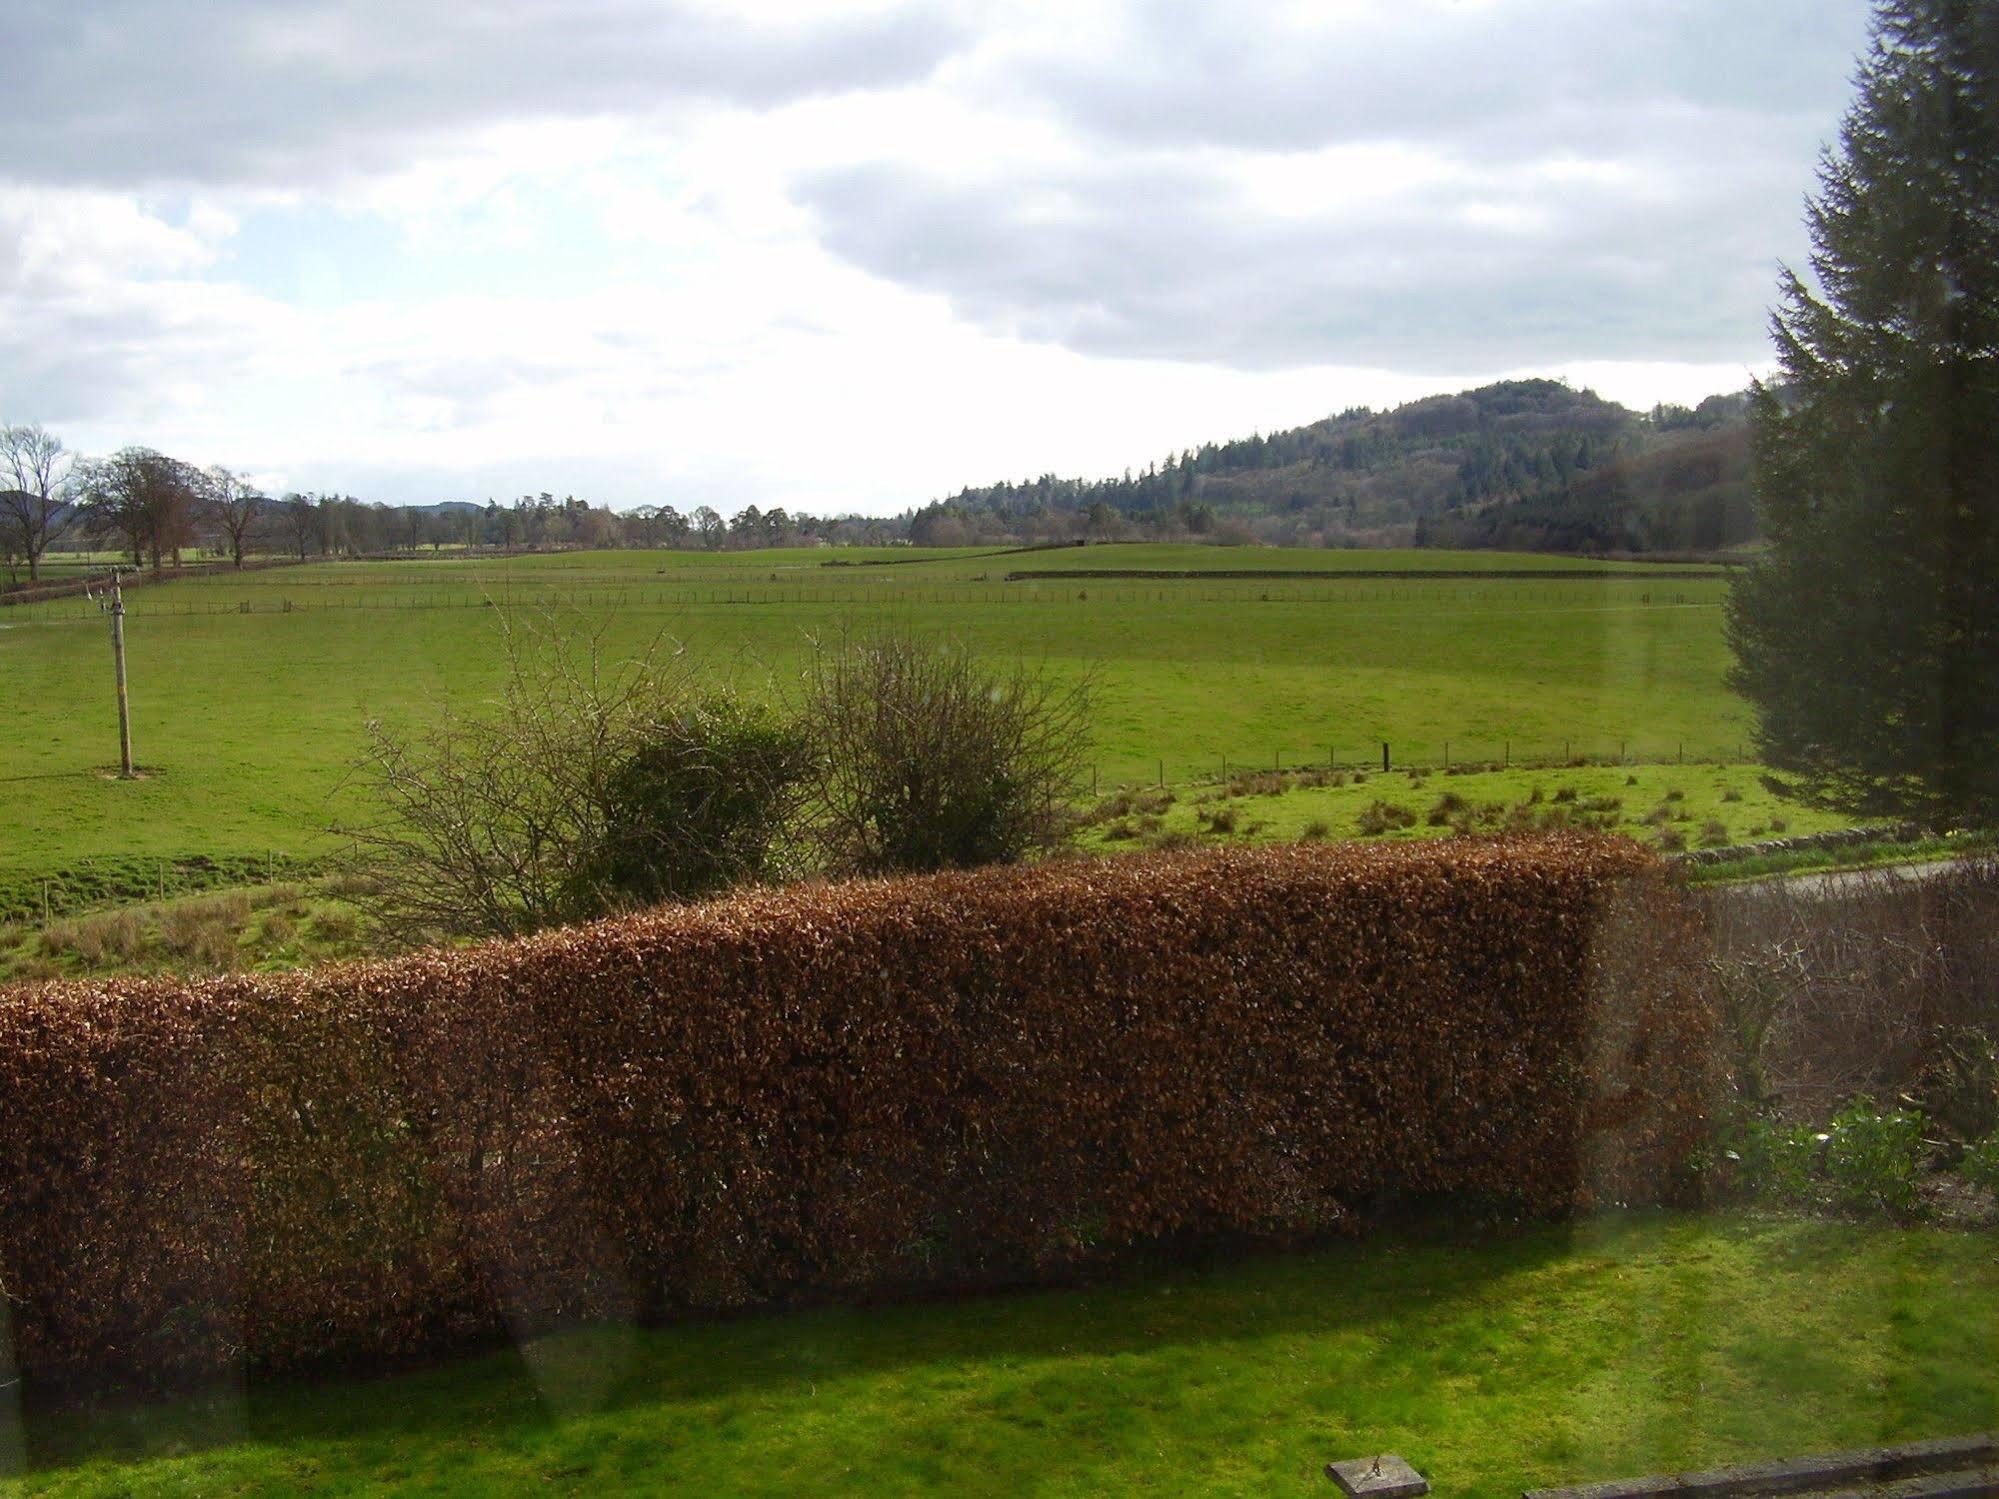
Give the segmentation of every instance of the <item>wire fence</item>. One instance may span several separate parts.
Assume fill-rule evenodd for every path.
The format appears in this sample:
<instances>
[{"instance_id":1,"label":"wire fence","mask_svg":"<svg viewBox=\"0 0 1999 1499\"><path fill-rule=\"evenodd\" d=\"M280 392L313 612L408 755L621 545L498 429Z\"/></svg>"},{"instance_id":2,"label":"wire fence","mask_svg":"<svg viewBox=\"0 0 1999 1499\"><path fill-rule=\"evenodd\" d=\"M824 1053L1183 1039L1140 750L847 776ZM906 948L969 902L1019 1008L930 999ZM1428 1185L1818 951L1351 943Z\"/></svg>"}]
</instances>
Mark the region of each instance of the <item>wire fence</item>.
<instances>
[{"instance_id":1,"label":"wire fence","mask_svg":"<svg viewBox=\"0 0 1999 1499\"><path fill-rule=\"evenodd\" d=\"M1431 608L1461 604L1482 612L1514 613L1543 608L1571 612L1638 607L1719 607L1720 595L1651 586L1633 593L1627 584L1605 580L1603 587L1619 591L1587 598L1573 585L1542 590L1530 585L1447 586L1414 584L1216 588L1093 588L1024 584L922 588L895 585L827 588L679 587L578 591L527 588L491 594L427 593L192 600L141 596L127 600L127 619L542 608L628 612L719 607L1032 607L1071 604L1106 606L1156 604L1177 606L1268 604L1347 608L1409 603ZM10 624L51 624L98 617L94 603L67 600L21 609L7 619Z\"/></svg>"}]
</instances>

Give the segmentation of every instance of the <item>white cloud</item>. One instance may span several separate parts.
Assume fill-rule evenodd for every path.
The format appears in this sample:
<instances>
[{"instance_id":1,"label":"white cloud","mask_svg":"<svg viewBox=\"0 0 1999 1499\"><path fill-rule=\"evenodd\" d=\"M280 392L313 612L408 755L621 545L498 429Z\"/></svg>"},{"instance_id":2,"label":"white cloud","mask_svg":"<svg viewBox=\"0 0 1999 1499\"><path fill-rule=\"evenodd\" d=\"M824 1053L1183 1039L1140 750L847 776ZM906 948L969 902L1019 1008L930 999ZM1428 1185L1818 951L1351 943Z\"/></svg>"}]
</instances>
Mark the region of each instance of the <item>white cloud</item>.
<instances>
[{"instance_id":1,"label":"white cloud","mask_svg":"<svg viewBox=\"0 0 1999 1499\"><path fill-rule=\"evenodd\" d=\"M0 139L0 417L55 423L79 447L141 441L292 484L414 499L556 489L612 500L893 509L1002 474L1114 471L1180 447L1514 373L1557 373L1640 405L1733 387L1762 360L1776 258L1798 255L1815 148L1837 125L1863 0L1629 0L1294 0L1220 9L1190 0L756 0L268 3L264 0L17 0L8 20L12 97Z\"/></svg>"}]
</instances>

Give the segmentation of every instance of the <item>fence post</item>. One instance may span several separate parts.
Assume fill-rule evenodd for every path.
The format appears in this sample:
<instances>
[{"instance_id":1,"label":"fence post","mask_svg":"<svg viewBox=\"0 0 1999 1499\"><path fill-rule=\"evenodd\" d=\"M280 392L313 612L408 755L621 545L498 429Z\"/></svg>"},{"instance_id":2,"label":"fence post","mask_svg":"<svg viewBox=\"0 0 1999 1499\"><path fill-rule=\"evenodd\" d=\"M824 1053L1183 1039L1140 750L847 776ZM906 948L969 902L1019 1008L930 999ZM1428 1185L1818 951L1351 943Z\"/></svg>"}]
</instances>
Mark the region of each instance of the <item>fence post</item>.
<instances>
[{"instance_id":1,"label":"fence post","mask_svg":"<svg viewBox=\"0 0 1999 1499\"><path fill-rule=\"evenodd\" d=\"M1503 768L1510 768L1510 741L1504 741L1503 752Z\"/></svg>"},{"instance_id":2,"label":"fence post","mask_svg":"<svg viewBox=\"0 0 1999 1499\"><path fill-rule=\"evenodd\" d=\"M1387 772L1390 768L1390 747L1388 742L1384 741L1382 744L1382 771Z\"/></svg>"}]
</instances>

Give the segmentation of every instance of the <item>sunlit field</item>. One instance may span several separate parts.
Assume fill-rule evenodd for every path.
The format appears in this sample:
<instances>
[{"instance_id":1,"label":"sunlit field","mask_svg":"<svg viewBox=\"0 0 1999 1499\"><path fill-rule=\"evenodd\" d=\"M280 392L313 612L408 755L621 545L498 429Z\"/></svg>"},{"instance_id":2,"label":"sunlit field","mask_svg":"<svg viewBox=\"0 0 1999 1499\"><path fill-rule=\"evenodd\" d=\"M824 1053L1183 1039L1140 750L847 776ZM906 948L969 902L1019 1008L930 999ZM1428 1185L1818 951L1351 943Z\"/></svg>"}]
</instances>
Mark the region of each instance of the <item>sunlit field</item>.
<instances>
[{"instance_id":1,"label":"sunlit field","mask_svg":"<svg viewBox=\"0 0 1999 1499\"><path fill-rule=\"evenodd\" d=\"M951 637L995 658L1022 656L1097 682L1092 777L1100 789L1128 782L1193 783L1231 765L1378 763L1385 741L1397 765L1597 758L1664 762L1741 759L1747 714L1721 684L1727 660L1720 624L1725 581L1697 571L1492 553L1294 551L1145 545L1030 552L873 550L724 553L632 552L310 565L131 589L127 626L136 753L147 778L130 785L106 777L117 756L110 655L104 618L82 598L1 611L0 867L32 870L96 856L309 854L335 845L327 827L360 811L341 779L371 716L417 721L443 703L474 707L502 680L501 624L552 615L600 623L613 654L668 635L703 669L760 691L783 690L817 641L886 621ZM1257 570L1262 578L1009 578L1010 572ZM1519 570L1533 577L1406 576L1421 568L1441 574ZM1377 576L1276 576L1360 570Z\"/></svg>"}]
</instances>

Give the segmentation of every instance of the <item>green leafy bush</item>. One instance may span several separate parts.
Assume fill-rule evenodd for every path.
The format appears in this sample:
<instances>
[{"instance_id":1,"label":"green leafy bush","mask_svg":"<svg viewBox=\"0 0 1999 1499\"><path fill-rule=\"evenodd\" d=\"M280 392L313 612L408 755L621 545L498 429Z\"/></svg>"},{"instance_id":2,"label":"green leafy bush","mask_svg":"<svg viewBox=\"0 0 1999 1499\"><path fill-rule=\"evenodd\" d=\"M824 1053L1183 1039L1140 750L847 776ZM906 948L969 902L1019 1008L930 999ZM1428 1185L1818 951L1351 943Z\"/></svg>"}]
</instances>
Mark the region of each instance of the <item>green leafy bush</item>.
<instances>
[{"instance_id":1,"label":"green leafy bush","mask_svg":"<svg viewBox=\"0 0 1999 1499\"><path fill-rule=\"evenodd\" d=\"M1815 1176L1826 1136L1805 1126L1788 1126L1759 1115L1750 1115L1741 1125L1725 1154L1737 1191L1758 1199L1795 1204L1809 1203L1816 1196Z\"/></svg>"},{"instance_id":2,"label":"green leafy bush","mask_svg":"<svg viewBox=\"0 0 1999 1499\"><path fill-rule=\"evenodd\" d=\"M790 823L812 762L810 741L803 730L765 706L719 694L694 701L655 724L605 779L601 839L578 873L579 883L602 898L578 904L616 907L704 897L766 874L773 846Z\"/></svg>"},{"instance_id":3,"label":"green leafy bush","mask_svg":"<svg viewBox=\"0 0 1999 1499\"><path fill-rule=\"evenodd\" d=\"M1993 1135L1967 1149L1961 1159L1959 1168L1963 1176L1973 1184L1999 1194L1999 1135Z\"/></svg>"},{"instance_id":4,"label":"green leafy bush","mask_svg":"<svg viewBox=\"0 0 1999 1499\"><path fill-rule=\"evenodd\" d=\"M1898 1216L1908 1211L1915 1199L1922 1148L1922 1116L1903 1110L1880 1110L1865 1096L1856 1099L1830 1123L1825 1149L1825 1174L1835 1204L1858 1211L1885 1211Z\"/></svg>"}]
</instances>

